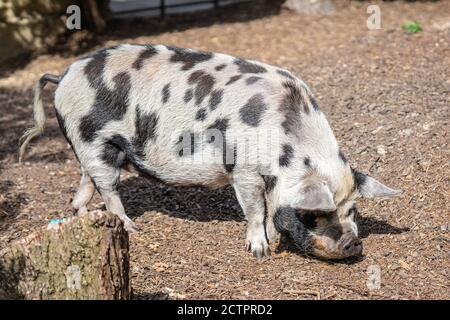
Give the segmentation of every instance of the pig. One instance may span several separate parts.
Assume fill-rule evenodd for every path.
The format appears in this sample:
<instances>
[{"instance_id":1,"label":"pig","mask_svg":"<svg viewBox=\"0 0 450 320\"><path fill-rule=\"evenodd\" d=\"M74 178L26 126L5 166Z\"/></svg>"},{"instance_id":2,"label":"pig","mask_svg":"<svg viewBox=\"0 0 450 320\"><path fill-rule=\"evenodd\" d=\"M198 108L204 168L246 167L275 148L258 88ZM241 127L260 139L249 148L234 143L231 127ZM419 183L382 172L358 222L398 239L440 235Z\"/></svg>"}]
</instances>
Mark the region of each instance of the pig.
<instances>
[{"instance_id":1,"label":"pig","mask_svg":"<svg viewBox=\"0 0 450 320\"><path fill-rule=\"evenodd\" d=\"M126 214L118 191L121 169L132 169L148 177L174 185L199 185L214 188L231 185L247 220L246 247L257 258L270 255L269 243L276 241L280 235L285 235L304 253L327 259L340 259L361 255L362 243L358 236L355 202L358 198L391 197L398 195L402 191L390 188L373 178L352 168L340 148L325 116L308 87L292 73L284 69L259 62L222 54L162 45L121 45L99 50L76 61L60 76L46 74L40 79L35 88L33 109L35 125L24 134L19 157L21 162L28 142L44 130L45 118L41 92L48 81L57 85L54 98L54 106L60 127L81 165L81 178L79 187L73 199L72 206L80 214L87 211L87 206L96 189L101 194L107 210L119 216L128 232L140 229Z\"/></svg>"}]
</instances>

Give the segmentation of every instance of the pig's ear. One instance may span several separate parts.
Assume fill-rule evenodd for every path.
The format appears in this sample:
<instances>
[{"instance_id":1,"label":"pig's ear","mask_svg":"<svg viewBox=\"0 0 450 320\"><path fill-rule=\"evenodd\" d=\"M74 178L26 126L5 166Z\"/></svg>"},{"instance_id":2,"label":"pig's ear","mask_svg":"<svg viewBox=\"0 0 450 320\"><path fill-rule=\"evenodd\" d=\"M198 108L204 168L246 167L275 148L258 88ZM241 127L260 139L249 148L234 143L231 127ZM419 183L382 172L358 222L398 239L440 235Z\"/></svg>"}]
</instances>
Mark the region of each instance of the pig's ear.
<instances>
[{"instance_id":1,"label":"pig's ear","mask_svg":"<svg viewBox=\"0 0 450 320\"><path fill-rule=\"evenodd\" d=\"M308 184L304 186L302 191L294 203L294 207L305 210L316 211L325 211L327 212L336 210L336 206L333 199L333 195L328 186L322 182L314 183Z\"/></svg>"},{"instance_id":2,"label":"pig's ear","mask_svg":"<svg viewBox=\"0 0 450 320\"><path fill-rule=\"evenodd\" d=\"M356 185L358 190L362 197L368 198L383 197L393 197L398 195L402 193L403 191L399 189L394 189L390 188L373 178L361 172L353 171L354 176Z\"/></svg>"}]
</instances>

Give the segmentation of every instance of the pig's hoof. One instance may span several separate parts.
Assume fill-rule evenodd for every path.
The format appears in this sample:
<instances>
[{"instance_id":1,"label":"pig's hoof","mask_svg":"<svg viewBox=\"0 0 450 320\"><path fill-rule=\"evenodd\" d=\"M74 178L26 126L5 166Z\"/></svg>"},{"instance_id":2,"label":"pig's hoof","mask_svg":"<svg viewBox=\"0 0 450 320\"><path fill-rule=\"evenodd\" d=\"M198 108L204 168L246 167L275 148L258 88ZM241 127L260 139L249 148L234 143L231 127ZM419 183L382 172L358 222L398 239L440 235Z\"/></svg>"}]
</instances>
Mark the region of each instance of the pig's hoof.
<instances>
[{"instance_id":1,"label":"pig's hoof","mask_svg":"<svg viewBox=\"0 0 450 320\"><path fill-rule=\"evenodd\" d=\"M246 247L247 251L251 251L253 255L254 256L259 259L260 258L262 258L266 256L270 256L270 249L268 244L266 240L265 239L262 241L247 241Z\"/></svg>"},{"instance_id":2,"label":"pig's hoof","mask_svg":"<svg viewBox=\"0 0 450 320\"><path fill-rule=\"evenodd\" d=\"M76 215L80 216L88 213L87 207L86 206L82 206L84 207L79 208L76 213Z\"/></svg>"},{"instance_id":3,"label":"pig's hoof","mask_svg":"<svg viewBox=\"0 0 450 320\"><path fill-rule=\"evenodd\" d=\"M136 233L142 230L131 220L129 220L124 222L124 226L125 230L129 232L130 233Z\"/></svg>"}]
</instances>

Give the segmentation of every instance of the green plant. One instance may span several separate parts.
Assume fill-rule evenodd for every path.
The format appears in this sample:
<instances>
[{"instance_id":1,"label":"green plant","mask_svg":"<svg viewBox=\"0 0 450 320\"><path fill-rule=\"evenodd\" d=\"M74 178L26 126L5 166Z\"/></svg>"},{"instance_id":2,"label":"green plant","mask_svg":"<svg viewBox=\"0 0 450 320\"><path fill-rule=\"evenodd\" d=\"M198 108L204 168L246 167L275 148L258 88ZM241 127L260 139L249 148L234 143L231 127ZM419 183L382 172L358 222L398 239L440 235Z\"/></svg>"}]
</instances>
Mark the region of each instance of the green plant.
<instances>
[{"instance_id":1,"label":"green plant","mask_svg":"<svg viewBox=\"0 0 450 320\"><path fill-rule=\"evenodd\" d=\"M423 29L420 23L415 21L406 21L402 26L403 30L404 30L409 33L417 33L422 31Z\"/></svg>"}]
</instances>

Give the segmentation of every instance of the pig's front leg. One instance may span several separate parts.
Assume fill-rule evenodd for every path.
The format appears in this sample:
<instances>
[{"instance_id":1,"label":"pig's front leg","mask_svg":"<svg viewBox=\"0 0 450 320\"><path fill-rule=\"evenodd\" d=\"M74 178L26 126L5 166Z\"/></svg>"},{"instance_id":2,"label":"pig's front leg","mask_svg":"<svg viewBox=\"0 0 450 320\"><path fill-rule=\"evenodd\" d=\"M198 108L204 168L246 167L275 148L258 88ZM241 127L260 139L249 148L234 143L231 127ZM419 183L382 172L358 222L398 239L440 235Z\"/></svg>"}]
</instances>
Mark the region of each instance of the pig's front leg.
<instances>
[{"instance_id":1,"label":"pig's front leg","mask_svg":"<svg viewBox=\"0 0 450 320\"><path fill-rule=\"evenodd\" d=\"M233 178L234 181L233 186L235 190L237 198L243 210L247 220L247 231L246 244L247 250L252 252L255 257L259 258L270 255L270 249L265 235L264 218L265 214L264 193L264 182L261 176L256 176L244 174L235 174Z\"/></svg>"}]
</instances>

